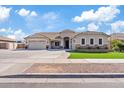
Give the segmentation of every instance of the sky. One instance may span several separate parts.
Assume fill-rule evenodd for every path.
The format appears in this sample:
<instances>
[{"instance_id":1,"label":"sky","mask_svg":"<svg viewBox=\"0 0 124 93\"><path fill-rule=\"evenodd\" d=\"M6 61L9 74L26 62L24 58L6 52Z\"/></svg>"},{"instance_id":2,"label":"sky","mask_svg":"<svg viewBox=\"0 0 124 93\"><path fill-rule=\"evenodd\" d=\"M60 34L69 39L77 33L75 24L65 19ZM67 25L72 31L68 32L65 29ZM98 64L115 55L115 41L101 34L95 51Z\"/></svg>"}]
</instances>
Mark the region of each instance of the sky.
<instances>
[{"instance_id":1,"label":"sky","mask_svg":"<svg viewBox=\"0 0 124 93\"><path fill-rule=\"evenodd\" d=\"M104 32L108 34L124 32L124 6L120 6L94 5L51 5L19 5L3 6L4 5L0 6L0 35L9 37L17 40L21 40L25 37L34 33L41 32L59 32L63 30L68 29L73 30L77 32L90 31L95 31Z\"/></svg>"}]
</instances>

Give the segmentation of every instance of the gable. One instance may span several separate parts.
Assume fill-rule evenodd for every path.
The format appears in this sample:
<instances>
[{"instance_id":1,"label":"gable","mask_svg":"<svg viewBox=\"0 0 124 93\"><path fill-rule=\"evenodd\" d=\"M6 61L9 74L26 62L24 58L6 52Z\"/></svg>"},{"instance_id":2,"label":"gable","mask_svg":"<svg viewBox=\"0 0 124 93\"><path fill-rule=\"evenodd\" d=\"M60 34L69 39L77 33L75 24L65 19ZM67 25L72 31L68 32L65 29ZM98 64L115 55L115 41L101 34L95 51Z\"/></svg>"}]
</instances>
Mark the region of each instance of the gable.
<instances>
[{"instance_id":1,"label":"gable","mask_svg":"<svg viewBox=\"0 0 124 93\"><path fill-rule=\"evenodd\" d=\"M45 38L49 39L49 38L41 34L37 33L34 34L29 36L24 39L28 39L41 38Z\"/></svg>"}]
</instances>

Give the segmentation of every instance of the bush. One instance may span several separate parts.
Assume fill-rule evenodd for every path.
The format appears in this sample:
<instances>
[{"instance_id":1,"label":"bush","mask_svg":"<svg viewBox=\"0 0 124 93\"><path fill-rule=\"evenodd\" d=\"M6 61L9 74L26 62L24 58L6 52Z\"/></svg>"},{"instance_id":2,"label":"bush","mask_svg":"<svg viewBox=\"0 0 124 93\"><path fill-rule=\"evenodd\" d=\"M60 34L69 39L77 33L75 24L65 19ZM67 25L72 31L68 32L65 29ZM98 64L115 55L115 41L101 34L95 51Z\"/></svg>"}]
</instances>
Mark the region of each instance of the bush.
<instances>
[{"instance_id":1,"label":"bush","mask_svg":"<svg viewBox=\"0 0 124 93\"><path fill-rule=\"evenodd\" d=\"M118 43L118 46L120 50L120 51L124 50L124 43L120 43L119 45Z\"/></svg>"},{"instance_id":2,"label":"bush","mask_svg":"<svg viewBox=\"0 0 124 93\"><path fill-rule=\"evenodd\" d=\"M76 44L76 49L80 49L81 48L80 44Z\"/></svg>"},{"instance_id":3,"label":"bush","mask_svg":"<svg viewBox=\"0 0 124 93\"><path fill-rule=\"evenodd\" d=\"M112 46L112 50L115 51L122 51L124 48L124 43L120 40L114 40L111 42Z\"/></svg>"},{"instance_id":4,"label":"bush","mask_svg":"<svg viewBox=\"0 0 124 93\"><path fill-rule=\"evenodd\" d=\"M120 50L118 46L116 46L111 49L114 51L119 51Z\"/></svg>"},{"instance_id":5,"label":"bush","mask_svg":"<svg viewBox=\"0 0 124 93\"><path fill-rule=\"evenodd\" d=\"M100 47L98 46L96 46L96 49L100 49Z\"/></svg>"}]
</instances>

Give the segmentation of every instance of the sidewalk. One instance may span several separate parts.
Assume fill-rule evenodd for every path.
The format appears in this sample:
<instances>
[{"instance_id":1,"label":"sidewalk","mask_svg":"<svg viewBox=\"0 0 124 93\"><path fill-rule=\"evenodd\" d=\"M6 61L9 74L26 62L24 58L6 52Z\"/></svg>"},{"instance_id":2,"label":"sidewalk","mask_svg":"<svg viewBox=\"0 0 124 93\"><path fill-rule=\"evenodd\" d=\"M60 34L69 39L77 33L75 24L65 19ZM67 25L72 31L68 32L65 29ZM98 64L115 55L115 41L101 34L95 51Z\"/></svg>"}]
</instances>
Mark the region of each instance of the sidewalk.
<instances>
[{"instance_id":1,"label":"sidewalk","mask_svg":"<svg viewBox=\"0 0 124 93\"><path fill-rule=\"evenodd\" d=\"M49 78L45 78L41 79L42 78L38 79L40 78L36 79L38 78L34 79L36 78L26 78L28 79L23 78L19 79L21 78L18 79L16 78L1 78L0 81L0 85L1 89L3 87L8 88L6 87L11 88L27 88L25 87L34 88L109 88L107 87L114 88L124 88L124 79L122 78L113 78L115 79L111 78L112 79L106 78L89 78L91 79L87 78L77 78L79 79L75 78L72 79L68 78L64 78L60 79L54 78L53 79Z\"/></svg>"},{"instance_id":2,"label":"sidewalk","mask_svg":"<svg viewBox=\"0 0 124 93\"><path fill-rule=\"evenodd\" d=\"M14 59L16 58L2 59L1 57L0 61L0 65L2 63L10 63L8 64L15 63L124 63L124 59L71 59L57 58L58 59L52 58L22 58Z\"/></svg>"},{"instance_id":3,"label":"sidewalk","mask_svg":"<svg viewBox=\"0 0 124 93\"><path fill-rule=\"evenodd\" d=\"M116 60L110 59L79 59L39 59L35 60L29 59L23 59L13 60L15 59L5 60L4 58L3 62L0 58L0 76L7 75L12 75L26 73L34 73L32 74L39 73L79 73L96 73L94 72L101 73L123 73L124 71L123 64L124 66L124 60L122 59L114 59ZM111 70L112 69L114 70Z\"/></svg>"}]
</instances>

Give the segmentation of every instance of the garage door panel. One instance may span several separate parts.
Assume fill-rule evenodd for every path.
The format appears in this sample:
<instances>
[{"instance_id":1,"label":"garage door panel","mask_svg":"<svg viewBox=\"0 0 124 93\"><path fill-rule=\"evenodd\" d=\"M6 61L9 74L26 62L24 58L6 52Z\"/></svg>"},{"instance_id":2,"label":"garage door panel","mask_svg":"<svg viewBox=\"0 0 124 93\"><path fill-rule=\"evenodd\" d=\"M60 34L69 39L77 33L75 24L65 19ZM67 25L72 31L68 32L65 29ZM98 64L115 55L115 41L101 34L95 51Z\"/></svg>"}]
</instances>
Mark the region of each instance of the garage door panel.
<instances>
[{"instance_id":1,"label":"garage door panel","mask_svg":"<svg viewBox=\"0 0 124 93\"><path fill-rule=\"evenodd\" d=\"M28 50L29 49L46 49L46 42L44 42L38 41L40 42L32 41L34 42L29 42Z\"/></svg>"},{"instance_id":2,"label":"garage door panel","mask_svg":"<svg viewBox=\"0 0 124 93\"><path fill-rule=\"evenodd\" d=\"M0 49L8 49L8 43L0 43Z\"/></svg>"}]
</instances>

